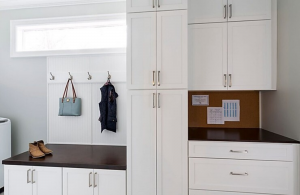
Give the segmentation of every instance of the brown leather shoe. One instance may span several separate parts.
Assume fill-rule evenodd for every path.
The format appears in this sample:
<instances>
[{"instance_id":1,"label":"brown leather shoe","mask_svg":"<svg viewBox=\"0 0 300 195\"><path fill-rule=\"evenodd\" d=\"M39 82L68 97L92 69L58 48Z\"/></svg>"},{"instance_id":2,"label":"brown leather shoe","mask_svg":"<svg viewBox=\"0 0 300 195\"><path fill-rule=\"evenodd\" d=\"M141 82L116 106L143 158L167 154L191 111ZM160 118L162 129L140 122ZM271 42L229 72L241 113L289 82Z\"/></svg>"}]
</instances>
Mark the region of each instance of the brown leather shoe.
<instances>
[{"instance_id":1,"label":"brown leather shoe","mask_svg":"<svg viewBox=\"0 0 300 195\"><path fill-rule=\"evenodd\" d=\"M44 141L42 140L38 141L37 142L38 146L43 153L47 155L47 154L51 154L53 151L49 149L44 145Z\"/></svg>"},{"instance_id":2,"label":"brown leather shoe","mask_svg":"<svg viewBox=\"0 0 300 195\"><path fill-rule=\"evenodd\" d=\"M39 148L37 144L38 143L29 143L29 150L30 154L32 157L33 158L40 158L45 156L45 155Z\"/></svg>"}]
</instances>

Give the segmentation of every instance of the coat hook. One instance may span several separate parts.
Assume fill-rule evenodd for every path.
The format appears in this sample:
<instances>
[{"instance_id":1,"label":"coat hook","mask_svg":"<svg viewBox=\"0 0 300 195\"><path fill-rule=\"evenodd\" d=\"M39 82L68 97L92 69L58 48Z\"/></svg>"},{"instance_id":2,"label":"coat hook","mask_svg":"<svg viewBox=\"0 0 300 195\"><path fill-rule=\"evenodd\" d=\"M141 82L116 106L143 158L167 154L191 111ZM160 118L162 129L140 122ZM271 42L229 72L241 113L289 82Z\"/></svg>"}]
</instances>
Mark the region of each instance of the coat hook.
<instances>
[{"instance_id":1,"label":"coat hook","mask_svg":"<svg viewBox=\"0 0 300 195\"><path fill-rule=\"evenodd\" d=\"M108 80L112 79L111 78L111 76L108 70Z\"/></svg>"},{"instance_id":2,"label":"coat hook","mask_svg":"<svg viewBox=\"0 0 300 195\"><path fill-rule=\"evenodd\" d=\"M69 74L70 78L69 79L73 80L73 77L70 73L69 71Z\"/></svg>"},{"instance_id":3,"label":"coat hook","mask_svg":"<svg viewBox=\"0 0 300 195\"><path fill-rule=\"evenodd\" d=\"M92 80L92 77L88 71L88 80Z\"/></svg>"},{"instance_id":4,"label":"coat hook","mask_svg":"<svg viewBox=\"0 0 300 195\"><path fill-rule=\"evenodd\" d=\"M55 76L52 76L54 75L50 72L51 77L50 80L55 80Z\"/></svg>"}]
</instances>

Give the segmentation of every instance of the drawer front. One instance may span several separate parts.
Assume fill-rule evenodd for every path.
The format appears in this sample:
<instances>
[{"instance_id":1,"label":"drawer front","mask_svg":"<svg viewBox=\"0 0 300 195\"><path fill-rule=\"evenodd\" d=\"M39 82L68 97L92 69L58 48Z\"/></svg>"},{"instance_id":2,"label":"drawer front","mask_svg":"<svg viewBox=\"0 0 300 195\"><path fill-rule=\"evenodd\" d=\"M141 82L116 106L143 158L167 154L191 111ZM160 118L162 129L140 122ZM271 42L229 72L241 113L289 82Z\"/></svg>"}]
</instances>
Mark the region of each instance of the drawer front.
<instances>
[{"instance_id":1,"label":"drawer front","mask_svg":"<svg viewBox=\"0 0 300 195\"><path fill-rule=\"evenodd\" d=\"M217 158L240 159L266 160L287 161L293 161L293 144L280 144L258 143L252 143L230 142L213 142L189 141L189 157Z\"/></svg>"},{"instance_id":2,"label":"drawer front","mask_svg":"<svg viewBox=\"0 0 300 195\"><path fill-rule=\"evenodd\" d=\"M189 158L189 188L192 189L225 191L240 192L257 193L274 194L292 194L293 186L293 162L265 161L237 160L217 159Z\"/></svg>"},{"instance_id":3,"label":"drawer front","mask_svg":"<svg viewBox=\"0 0 300 195\"><path fill-rule=\"evenodd\" d=\"M260 195L258 194L248 193L232 192L227 192L217 191L213 191L197 190L189 190L189 195ZM266 195L268 194L263 194Z\"/></svg>"}]
</instances>

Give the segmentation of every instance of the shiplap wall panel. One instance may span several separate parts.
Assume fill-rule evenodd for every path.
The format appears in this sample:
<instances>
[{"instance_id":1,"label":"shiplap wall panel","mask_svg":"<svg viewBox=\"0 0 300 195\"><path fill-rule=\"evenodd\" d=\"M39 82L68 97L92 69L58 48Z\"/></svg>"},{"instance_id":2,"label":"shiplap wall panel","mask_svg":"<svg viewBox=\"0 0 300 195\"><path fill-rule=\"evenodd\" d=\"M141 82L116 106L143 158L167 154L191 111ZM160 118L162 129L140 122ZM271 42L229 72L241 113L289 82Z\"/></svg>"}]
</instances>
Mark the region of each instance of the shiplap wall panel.
<instances>
[{"instance_id":1,"label":"shiplap wall panel","mask_svg":"<svg viewBox=\"0 0 300 195\"><path fill-rule=\"evenodd\" d=\"M47 74L48 80L48 143L77 144L111 145L126 145L126 83L124 79L126 76L126 54L100 54L98 55L64 56L50 57L48 59L48 70ZM117 133L113 133L105 130L102 134L98 119L100 115L98 103L101 101L101 96L100 89L106 81L105 72L110 71L112 77L111 81L115 86L120 97L117 100L118 107L117 116L118 120L117 127ZM76 117L58 117L59 104L58 99L63 95L65 84L68 78L68 71L74 76L73 80L78 97L82 98L82 116ZM87 72L97 73L101 73L101 76L92 74L93 78L97 77L97 82L95 82L96 79L89 81L87 79ZM55 76L55 80L51 81L48 79L51 71ZM72 96L69 86L69 97Z\"/></svg>"}]
</instances>

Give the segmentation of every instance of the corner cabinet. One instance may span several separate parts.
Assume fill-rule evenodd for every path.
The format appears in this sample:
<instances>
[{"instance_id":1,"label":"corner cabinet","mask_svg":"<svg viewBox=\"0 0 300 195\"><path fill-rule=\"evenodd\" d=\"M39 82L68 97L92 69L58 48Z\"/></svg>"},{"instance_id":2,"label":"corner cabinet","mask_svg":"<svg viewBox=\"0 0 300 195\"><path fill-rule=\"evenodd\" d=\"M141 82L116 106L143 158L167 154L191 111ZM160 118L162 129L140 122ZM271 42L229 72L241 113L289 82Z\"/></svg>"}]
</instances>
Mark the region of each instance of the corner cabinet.
<instances>
[{"instance_id":1,"label":"corner cabinet","mask_svg":"<svg viewBox=\"0 0 300 195\"><path fill-rule=\"evenodd\" d=\"M4 177L5 183L5 195L52 195L62 195L62 168L27 166L23 166L5 165L5 173Z\"/></svg>"},{"instance_id":2,"label":"corner cabinet","mask_svg":"<svg viewBox=\"0 0 300 195\"><path fill-rule=\"evenodd\" d=\"M127 15L128 29L127 69L127 85L128 89L183 89L187 88L187 11L181 10L179 11L158 12L136 13Z\"/></svg>"},{"instance_id":3,"label":"corner cabinet","mask_svg":"<svg viewBox=\"0 0 300 195\"><path fill-rule=\"evenodd\" d=\"M188 124L187 119L187 90L130 90L128 96L128 144L127 149L128 159L128 194L133 195L171 195L188 195L187 152L187 128Z\"/></svg>"},{"instance_id":4,"label":"corner cabinet","mask_svg":"<svg viewBox=\"0 0 300 195\"><path fill-rule=\"evenodd\" d=\"M187 1L189 0L127 0L127 11L128 13L137 12L148 12L163 11L176 10L183 9L187 9Z\"/></svg>"}]
</instances>

